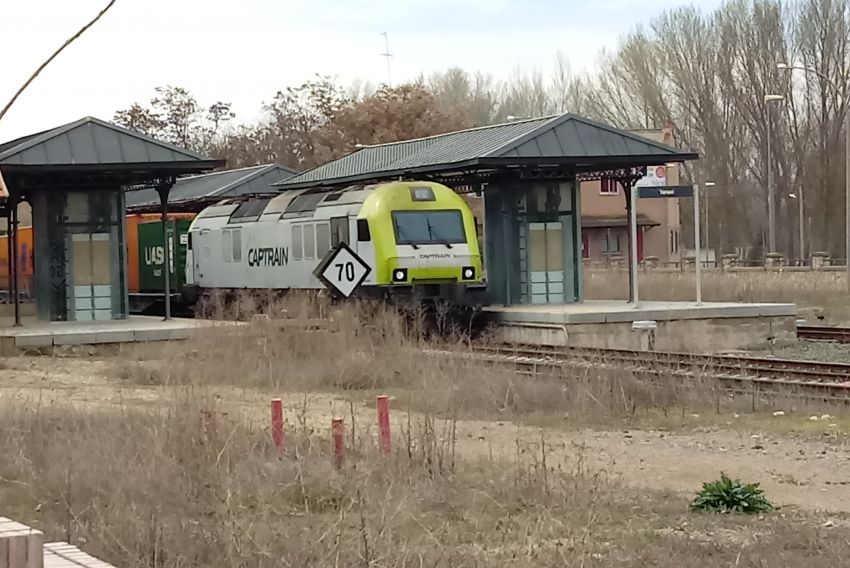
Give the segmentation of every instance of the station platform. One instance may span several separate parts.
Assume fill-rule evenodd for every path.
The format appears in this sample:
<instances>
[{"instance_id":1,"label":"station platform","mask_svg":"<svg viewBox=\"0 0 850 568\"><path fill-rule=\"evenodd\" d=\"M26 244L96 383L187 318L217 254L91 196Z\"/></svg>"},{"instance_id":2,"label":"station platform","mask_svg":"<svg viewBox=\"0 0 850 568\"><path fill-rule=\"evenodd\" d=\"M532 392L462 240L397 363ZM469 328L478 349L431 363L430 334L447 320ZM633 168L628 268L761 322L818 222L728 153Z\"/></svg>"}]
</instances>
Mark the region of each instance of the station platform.
<instances>
[{"instance_id":1,"label":"station platform","mask_svg":"<svg viewBox=\"0 0 850 568\"><path fill-rule=\"evenodd\" d=\"M45 348L57 346L108 344L158 341L181 340L189 338L195 330L222 325L224 323L205 320L175 318L165 321L161 317L147 316L132 316L128 319L91 322L49 322L39 321L32 317L24 317L20 327L13 327L13 319L6 317L0 318L0 355L11 355L21 349L34 348Z\"/></svg>"},{"instance_id":2,"label":"station platform","mask_svg":"<svg viewBox=\"0 0 850 568\"><path fill-rule=\"evenodd\" d=\"M795 304L743 303L677 302L641 301L636 307L621 300L587 300L580 303L557 305L492 306L485 309L495 325L497 340L531 344L605 348L639 349L641 345L641 332L633 327L647 327L642 322L654 322L653 340L655 349L665 351L714 352L763 349L773 344L784 344L796 341L796 321L798 310Z\"/></svg>"}]
</instances>

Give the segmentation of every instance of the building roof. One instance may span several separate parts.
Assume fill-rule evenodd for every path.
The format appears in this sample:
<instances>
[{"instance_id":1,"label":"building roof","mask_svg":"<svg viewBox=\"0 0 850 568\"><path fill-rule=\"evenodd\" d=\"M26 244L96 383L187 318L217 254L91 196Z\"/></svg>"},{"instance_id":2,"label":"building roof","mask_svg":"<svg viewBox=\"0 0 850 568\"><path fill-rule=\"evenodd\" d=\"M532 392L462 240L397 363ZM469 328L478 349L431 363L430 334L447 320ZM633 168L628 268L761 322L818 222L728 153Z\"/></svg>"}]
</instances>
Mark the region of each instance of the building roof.
<instances>
[{"instance_id":1,"label":"building roof","mask_svg":"<svg viewBox=\"0 0 850 568\"><path fill-rule=\"evenodd\" d=\"M581 226L583 229L590 228L608 228L629 227L629 221L627 215L617 216L607 216L581 215ZM651 227L660 226L661 223L643 214L637 214L637 222L638 226L642 226Z\"/></svg>"},{"instance_id":2,"label":"building roof","mask_svg":"<svg viewBox=\"0 0 850 568\"><path fill-rule=\"evenodd\" d=\"M571 114L526 120L464 130L423 138L364 147L344 157L283 181L276 185L289 188L331 186L360 181L384 179L407 175L448 173L468 169L484 169L511 166L570 166L578 170L622 166L662 165L669 162L697 159L697 154L684 152L638 135Z\"/></svg>"},{"instance_id":3,"label":"building roof","mask_svg":"<svg viewBox=\"0 0 850 568\"><path fill-rule=\"evenodd\" d=\"M170 191L168 201L169 205L205 204L214 199L257 193L266 193L279 190L271 185L298 172L287 167L275 164L268 164L237 169L219 171L178 179ZM129 211L156 209L160 208L160 200L157 191L151 188L126 192L126 204Z\"/></svg>"},{"instance_id":4,"label":"building roof","mask_svg":"<svg viewBox=\"0 0 850 568\"><path fill-rule=\"evenodd\" d=\"M176 174L205 171L217 166L224 165L222 161L210 159L198 154L154 139L141 134L92 117L85 118L45 131L0 144L0 163L3 173L29 172L98 171L172 172Z\"/></svg>"}]
</instances>

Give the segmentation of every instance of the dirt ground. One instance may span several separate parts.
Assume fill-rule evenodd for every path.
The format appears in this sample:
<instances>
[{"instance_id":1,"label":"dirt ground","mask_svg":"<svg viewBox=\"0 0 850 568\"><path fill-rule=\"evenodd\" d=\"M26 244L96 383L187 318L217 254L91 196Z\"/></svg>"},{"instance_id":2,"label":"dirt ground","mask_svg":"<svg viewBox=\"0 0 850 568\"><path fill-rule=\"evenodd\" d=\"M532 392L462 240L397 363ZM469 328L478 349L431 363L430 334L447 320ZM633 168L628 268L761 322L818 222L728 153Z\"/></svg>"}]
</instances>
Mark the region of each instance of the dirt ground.
<instances>
[{"instance_id":1,"label":"dirt ground","mask_svg":"<svg viewBox=\"0 0 850 568\"><path fill-rule=\"evenodd\" d=\"M667 430L657 427L611 431L577 426L564 416L563 425L540 428L503 421L457 421L457 459L513 458L519 452L542 456L539 442L544 439L548 465L574 468L577 462L629 485L692 495L703 482L718 477L721 471L746 481L761 481L768 498L777 504L830 514L850 513L850 449L845 422L826 418L808 423L805 433L792 433L795 424L811 421L808 416L768 416L759 422L730 416L725 424L702 424L697 417L684 417L694 423L687 427ZM0 374L0 402L11 399L21 404L71 403L84 411L158 404L168 398L168 388L136 386L115 377L115 360L38 357L5 358ZM375 437L375 409L359 392L351 401L327 393L289 394L284 397L285 416L288 430L307 427L319 432L328 429L331 416L345 417L348 428L353 407L357 437ZM267 421L269 400L275 393L225 387L212 389L224 410L258 421ZM392 431L397 440L402 437L408 418L403 401L392 400ZM444 426L437 424L438 436Z\"/></svg>"}]
</instances>

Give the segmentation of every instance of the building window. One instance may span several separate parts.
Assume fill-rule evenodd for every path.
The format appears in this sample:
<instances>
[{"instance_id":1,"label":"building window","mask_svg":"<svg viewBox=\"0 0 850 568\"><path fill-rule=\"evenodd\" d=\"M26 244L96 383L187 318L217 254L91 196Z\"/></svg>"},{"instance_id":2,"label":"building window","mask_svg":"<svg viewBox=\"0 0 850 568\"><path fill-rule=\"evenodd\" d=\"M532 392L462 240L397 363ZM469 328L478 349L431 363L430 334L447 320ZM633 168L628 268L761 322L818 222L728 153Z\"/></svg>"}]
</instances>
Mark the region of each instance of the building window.
<instances>
[{"instance_id":1,"label":"building window","mask_svg":"<svg viewBox=\"0 0 850 568\"><path fill-rule=\"evenodd\" d=\"M590 258L589 241L589 237L588 233L584 232L582 234L582 259L586 259Z\"/></svg>"},{"instance_id":2,"label":"building window","mask_svg":"<svg viewBox=\"0 0 850 568\"><path fill-rule=\"evenodd\" d=\"M619 184L616 180L608 178L602 178L600 181L600 195L619 195Z\"/></svg>"},{"instance_id":3,"label":"building window","mask_svg":"<svg viewBox=\"0 0 850 568\"><path fill-rule=\"evenodd\" d=\"M621 252L620 243L620 236L619 232L614 232L609 229L605 234L602 245L602 252L606 254L617 254Z\"/></svg>"},{"instance_id":4,"label":"building window","mask_svg":"<svg viewBox=\"0 0 850 568\"><path fill-rule=\"evenodd\" d=\"M669 249L671 253L675 253L675 242L674 231L670 230L670 240Z\"/></svg>"}]
</instances>

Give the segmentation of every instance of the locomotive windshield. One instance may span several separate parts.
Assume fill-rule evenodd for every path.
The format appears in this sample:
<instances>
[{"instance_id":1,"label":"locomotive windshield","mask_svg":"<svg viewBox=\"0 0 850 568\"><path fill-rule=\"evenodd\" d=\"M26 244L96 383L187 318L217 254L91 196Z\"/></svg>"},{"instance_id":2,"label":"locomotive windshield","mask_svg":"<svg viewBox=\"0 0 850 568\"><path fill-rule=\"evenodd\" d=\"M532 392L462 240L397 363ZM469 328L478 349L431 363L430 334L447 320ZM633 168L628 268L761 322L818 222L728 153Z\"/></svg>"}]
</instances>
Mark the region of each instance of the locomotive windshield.
<instances>
[{"instance_id":1,"label":"locomotive windshield","mask_svg":"<svg viewBox=\"0 0 850 568\"><path fill-rule=\"evenodd\" d=\"M392 213L396 242L400 244L420 245L429 244L458 244L466 242L461 212L457 210L449 211L397 211Z\"/></svg>"}]
</instances>

